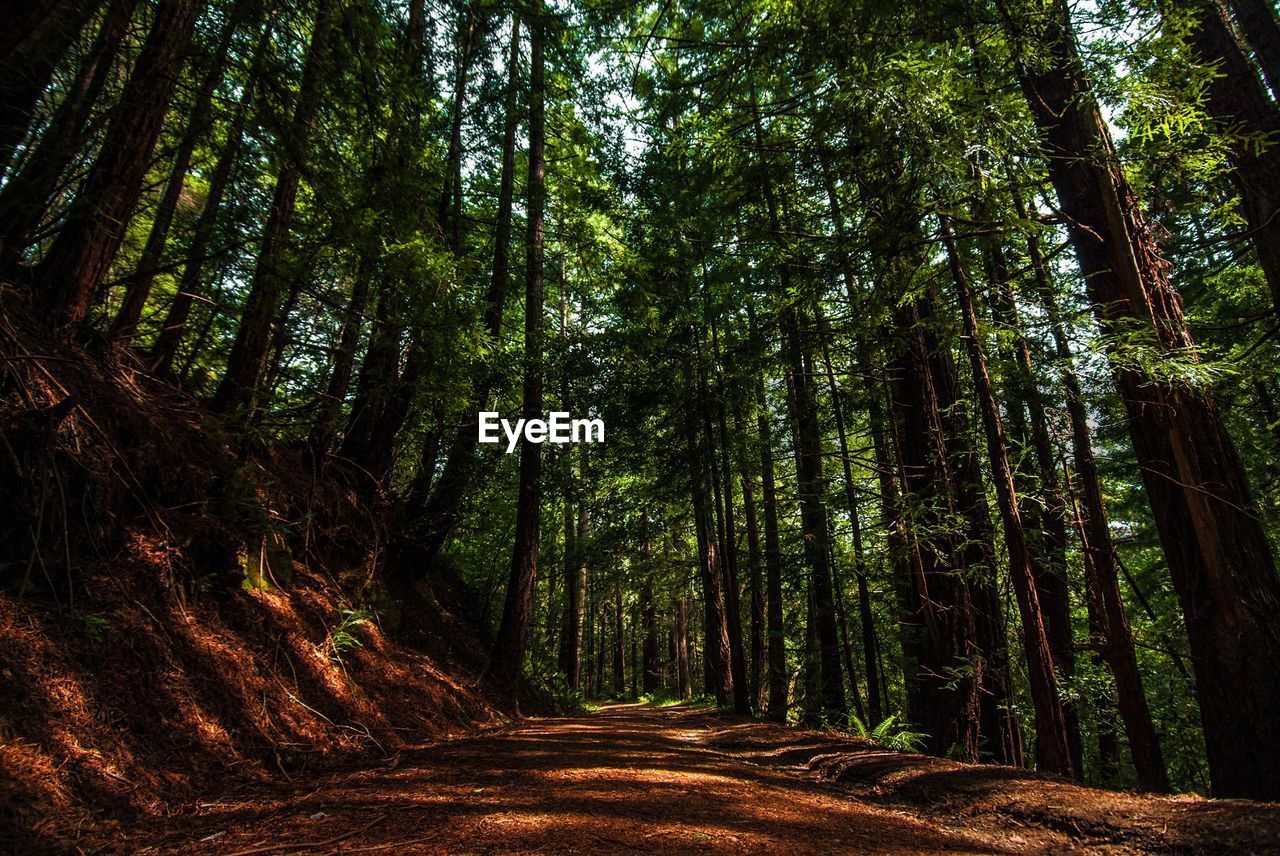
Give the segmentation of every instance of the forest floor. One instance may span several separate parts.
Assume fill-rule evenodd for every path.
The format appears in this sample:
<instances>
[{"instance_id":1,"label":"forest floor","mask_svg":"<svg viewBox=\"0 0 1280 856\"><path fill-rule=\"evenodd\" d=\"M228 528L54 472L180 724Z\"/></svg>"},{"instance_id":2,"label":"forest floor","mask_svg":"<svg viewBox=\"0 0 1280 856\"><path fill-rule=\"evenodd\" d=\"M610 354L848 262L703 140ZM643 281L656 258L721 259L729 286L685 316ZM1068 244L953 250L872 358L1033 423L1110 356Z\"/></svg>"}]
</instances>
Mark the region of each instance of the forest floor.
<instances>
[{"instance_id":1,"label":"forest floor","mask_svg":"<svg viewBox=\"0 0 1280 856\"><path fill-rule=\"evenodd\" d=\"M483 734L399 753L377 766L258 785L184 807L163 823L120 831L104 849L135 853L257 854L314 853L660 852L893 853L1034 853L1074 851L1096 853L1280 853L1280 806L1192 797L1156 798L1084 788L1024 771L970 765L881 749L865 741L729 717L700 708L615 705L581 717L524 720Z\"/></svg>"}]
</instances>

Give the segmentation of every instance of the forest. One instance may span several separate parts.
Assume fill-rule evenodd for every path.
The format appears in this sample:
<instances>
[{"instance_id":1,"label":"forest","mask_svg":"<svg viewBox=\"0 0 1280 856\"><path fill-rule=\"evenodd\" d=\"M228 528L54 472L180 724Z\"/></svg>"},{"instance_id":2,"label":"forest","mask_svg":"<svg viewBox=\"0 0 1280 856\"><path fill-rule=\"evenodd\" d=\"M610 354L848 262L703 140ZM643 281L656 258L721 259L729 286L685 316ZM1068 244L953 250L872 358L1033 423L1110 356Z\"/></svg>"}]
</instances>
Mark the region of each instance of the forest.
<instances>
[{"instance_id":1,"label":"forest","mask_svg":"<svg viewBox=\"0 0 1280 856\"><path fill-rule=\"evenodd\" d=\"M1181 804L1151 795L1202 794L1196 839L1140 839L1134 852L1206 852L1279 839L1280 757L1280 21L1274 0L258 0L19 0L0 32L0 660L0 817L24 852L47 849L258 853L292 842L335 853L381 829L372 813L268 846L244 829L210 844L133 835L219 783L280 783L418 750L425 738L563 715L606 742L705 728L725 753L814 733L843 745L845 770L874 745L925 771L1006 769L1009 792L1113 793L1152 816ZM601 442L540 443L496 427L557 414L601 426ZM635 832L573 846L600 852L661 846ZM947 849L888 831L886 853ZM689 852L766 849L715 835ZM421 852L493 851L446 836Z\"/></svg>"}]
</instances>

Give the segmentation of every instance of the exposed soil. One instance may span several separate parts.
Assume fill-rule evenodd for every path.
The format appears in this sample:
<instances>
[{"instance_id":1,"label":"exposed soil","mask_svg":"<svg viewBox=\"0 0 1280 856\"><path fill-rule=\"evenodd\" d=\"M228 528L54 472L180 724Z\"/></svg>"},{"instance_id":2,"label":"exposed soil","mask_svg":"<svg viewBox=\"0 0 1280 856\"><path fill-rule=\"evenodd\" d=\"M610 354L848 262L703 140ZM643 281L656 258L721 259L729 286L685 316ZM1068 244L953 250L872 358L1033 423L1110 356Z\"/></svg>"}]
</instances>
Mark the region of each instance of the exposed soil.
<instances>
[{"instance_id":1,"label":"exposed soil","mask_svg":"<svg viewBox=\"0 0 1280 856\"><path fill-rule=\"evenodd\" d=\"M1088 789L1024 772L966 765L879 749L864 742L722 716L705 710L618 705L589 716L530 720L477 736L398 753L390 761L358 770L274 781L182 807L168 820L122 829L101 847L112 852L219 854L223 856L274 853L700 852L1015 853L1083 852L1134 853L1280 853L1280 807L1237 801L1147 797Z\"/></svg>"},{"instance_id":2,"label":"exposed soil","mask_svg":"<svg viewBox=\"0 0 1280 856\"><path fill-rule=\"evenodd\" d=\"M42 321L26 312L0 313L0 853L74 850L111 833L112 824L135 828L212 792L376 763L397 751L507 721L505 704L481 680L490 649L469 612L474 599L447 563L439 563L420 586L392 586L387 568L391 499L332 460L325 467L304 445L240 443L184 391L140 371L130 358L102 358L52 340Z\"/></svg>"}]
</instances>

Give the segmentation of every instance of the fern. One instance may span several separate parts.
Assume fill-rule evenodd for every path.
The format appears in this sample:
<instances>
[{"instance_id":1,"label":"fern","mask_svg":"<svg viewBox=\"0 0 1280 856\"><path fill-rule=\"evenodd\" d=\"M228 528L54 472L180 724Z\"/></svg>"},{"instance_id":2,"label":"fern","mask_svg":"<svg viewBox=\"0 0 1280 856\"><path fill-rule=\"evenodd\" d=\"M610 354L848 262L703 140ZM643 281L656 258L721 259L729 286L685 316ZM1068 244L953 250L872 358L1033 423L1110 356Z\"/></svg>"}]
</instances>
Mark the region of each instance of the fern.
<instances>
[{"instance_id":1,"label":"fern","mask_svg":"<svg viewBox=\"0 0 1280 856\"><path fill-rule=\"evenodd\" d=\"M356 631L361 627L370 623L373 616L369 610L361 608L354 609L342 609L341 614L341 620L330 630L326 643L330 657L334 662L343 663L343 655L363 645L362 641Z\"/></svg>"},{"instance_id":2,"label":"fern","mask_svg":"<svg viewBox=\"0 0 1280 856\"><path fill-rule=\"evenodd\" d=\"M910 724L893 714L888 716L872 729L868 729L867 724L854 714L849 715L849 728L855 735L868 739L885 748L908 752L919 752L923 749L927 735L910 729Z\"/></svg>"}]
</instances>

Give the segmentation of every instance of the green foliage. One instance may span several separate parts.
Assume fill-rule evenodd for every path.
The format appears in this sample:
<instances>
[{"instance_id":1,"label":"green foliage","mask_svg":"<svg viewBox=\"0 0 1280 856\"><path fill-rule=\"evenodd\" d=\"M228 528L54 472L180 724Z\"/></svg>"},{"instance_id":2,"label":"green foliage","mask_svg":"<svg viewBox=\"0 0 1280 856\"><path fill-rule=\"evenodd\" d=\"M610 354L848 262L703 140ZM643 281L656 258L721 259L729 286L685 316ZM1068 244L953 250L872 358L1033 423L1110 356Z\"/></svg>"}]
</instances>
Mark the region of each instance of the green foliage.
<instances>
[{"instance_id":1,"label":"green foliage","mask_svg":"<svg viewBox=\"0 0 1280 856\"><path fill-rule=\"evenodd\" d=\"M107 617L99 614L91 613L79 613L79 619L87 636L95 643L104 641L104 639L116 633L115 627Z\"/></svg>"},{"instance_id":2,"label":"green foliage","mask_svg":"<svg viewBox=\"0 0 1280 856\"><path fill-rule=\"evenodd\" d=\"M344 655L364 645L358 630L374 621L374 615L370 610L363 608L343 608L340 613L339 621L329 629L324 646L331 660L342 665Z\"/></svg>"},{"instance_id":3,"label":"green foliage","mask_svg":"<svg viewBox=\"0 0 1280 856\"><path fill-rule=\"evenodd\" d=\"M850 713L848 719L849 730L859 737L866 738L886 748L907 752L922 752L928 738L927 734L911 730L911 725L894 714L885 717L875 728L868 729L866 725L856 714Z\"/></svg>"}]
</instances>

